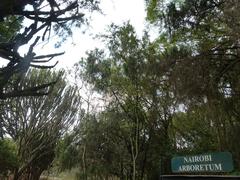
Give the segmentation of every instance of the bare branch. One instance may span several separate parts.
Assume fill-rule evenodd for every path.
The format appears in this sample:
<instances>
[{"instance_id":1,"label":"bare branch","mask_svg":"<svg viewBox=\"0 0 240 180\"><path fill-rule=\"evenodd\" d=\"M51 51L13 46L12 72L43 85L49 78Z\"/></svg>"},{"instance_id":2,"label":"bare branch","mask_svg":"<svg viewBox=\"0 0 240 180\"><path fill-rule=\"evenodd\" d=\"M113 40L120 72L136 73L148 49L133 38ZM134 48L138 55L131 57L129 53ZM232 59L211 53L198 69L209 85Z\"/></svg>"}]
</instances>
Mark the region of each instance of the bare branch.
<instances>
[{"instance_id":1,"label":"bare branch","mask_svg":"<svg viewBox=\"0 0 240 180\"><path fill-rule=\"evenodd\" d=\"M64 54L66 53L64 52L60 52L62 53L49 54L47 55L35 56L34 59L38 59L49 58L50 56L50 58L63 55Z\"/></svg>"},{"instance_id":2,"label":"bare branch","mask_svg":"<svg viewBox=\"0 0 240 180\"><path fill-rule=\"evenodd\" d=\"M48 69L53 68L58 64L58 60L54 65L46 66L37 65L33 64L30 64L31 67L42 69Z\"/></svg>"}]
</instances>

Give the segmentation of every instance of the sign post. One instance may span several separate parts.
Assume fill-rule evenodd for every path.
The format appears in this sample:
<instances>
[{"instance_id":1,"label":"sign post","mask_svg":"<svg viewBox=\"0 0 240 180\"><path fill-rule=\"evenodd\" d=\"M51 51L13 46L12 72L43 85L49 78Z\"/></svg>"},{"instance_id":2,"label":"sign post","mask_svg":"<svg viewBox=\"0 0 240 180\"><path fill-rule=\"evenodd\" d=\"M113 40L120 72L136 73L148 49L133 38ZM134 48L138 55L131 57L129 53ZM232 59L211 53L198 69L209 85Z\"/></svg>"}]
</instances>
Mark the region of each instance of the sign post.
<instances>
[{"instance_id":1,"label":"sign post","mask_svg":"<svg viewBox=\"0 0 240 180\"><path fill-rule=\"evenodd\" d=\"M227 152L220 152L216 153L211 153L198 155L188 156L180 156L172 158L171 162L172 172L177 173L192 173L211 172L231 172L233 169L233 162L231 153Z\"/></svg>"}]
</instances>

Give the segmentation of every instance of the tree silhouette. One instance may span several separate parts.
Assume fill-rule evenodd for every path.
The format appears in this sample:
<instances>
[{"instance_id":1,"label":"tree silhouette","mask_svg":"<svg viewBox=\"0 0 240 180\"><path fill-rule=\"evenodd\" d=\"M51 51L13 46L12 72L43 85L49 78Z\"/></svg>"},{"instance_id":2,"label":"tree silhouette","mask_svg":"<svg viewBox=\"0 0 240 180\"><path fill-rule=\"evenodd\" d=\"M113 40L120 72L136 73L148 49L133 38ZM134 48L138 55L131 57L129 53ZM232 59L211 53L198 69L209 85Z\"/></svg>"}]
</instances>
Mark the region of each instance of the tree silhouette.
<instances>
[{"instance_id":1,"label":"tree silhouette","mask_svg":"<svg viewBox=\"0 0 240 180\"><path fill-rule=\"evenodd\" d=\"M82 0L78 1L72 0L61 0L57 1L53 0L4 0L0 2L0 25L7 29L11 29L11 26L4 26L4 23L13 16L14 20L11 21L12 25L18 23L23 26L21 33L17 28L11 37L4 41L0 40L0 57L8 61L7 65L0 68L0 99L4 99L12 97L27 96L37 96L49 94L49 87L55 84L56 81L45 83L35 86L27 87L23 89L19 88L19 83L24 77L24 75L30 67L44 69L49 68L53 68L57 63L51 66L45 65L54 58L64 54L64 52L41 55L37 55L34 51L34 48L40 40L43 41L50 38L51 33L61 36L63 42L66 38L66 37L72 34L71 28L74 26L78 27L88 21L83 12L83 11L89 13L95 10L98 10L98 2L90 0ZM28 52L23 56L19 54L19 48L25 45L29 45ZM26 26L22 22L23 19L28 19L31 23ZM6 88L10 82L12 88ZM0 29L0 36L4 36Z\"/></svg>"}]
</instances>

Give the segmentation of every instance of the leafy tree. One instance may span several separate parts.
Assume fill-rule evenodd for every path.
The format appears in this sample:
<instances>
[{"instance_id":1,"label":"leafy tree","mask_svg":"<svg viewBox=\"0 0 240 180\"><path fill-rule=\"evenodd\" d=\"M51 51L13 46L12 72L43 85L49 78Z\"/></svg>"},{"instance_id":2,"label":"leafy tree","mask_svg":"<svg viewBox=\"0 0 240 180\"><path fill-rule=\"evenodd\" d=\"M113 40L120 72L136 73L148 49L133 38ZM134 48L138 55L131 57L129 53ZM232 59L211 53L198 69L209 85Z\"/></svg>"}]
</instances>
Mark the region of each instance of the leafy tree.
<instances>
[{"instance_id":1,"label":"leafy tree","mask_svg":"<svg viewBox=\"0 0 240 180\"><path fill-rule=\"evenodd\" d=\"M70 134L66 134L62 139L61 138L57 144L56 150L56 154L55 165L60 171L69 170L76 166L76 165L79 161L78 156L79 158L79 153L76 145L74 142L75 138L74 133Z\"/></svg>"},{"instance_id":2,"label":"leafy tree","mask_svg":"<svg viewBox=\"0 0 240 180\"><path fill-rule=\"evenodd\" d=\"M5 21L0 23L0 42L6 42L10 40L12 38L10 37L16 36L17 32L21 29L21 18L17 19L16 17L12 16L11 17L7 17Z\"/></svg>"},{"instance_id":3,"label":"leafy tree","mask_svg":"<svg viewBox=\"0 0 240 180\"><path fill-rule=\"evenodd\" d=\"M1 171L0 176L1 178L1 175L7 175L8 171L13 171L18 165L18 159L16 155L16 147L14 143L9 139L3 139L5 140L0 140L0 173Z\"/></svg>"},{"instance_id":4,"label":"leafy tree","mask_svg":"<svg viewBox=\"0 0 240 180\"><path fill-rule=\"evenodd\" d=\"M88 58L81 63L85 72L84 76L89 83L93 84L96 91L103 93L107 100L107 105L108 111L112 112L110 117L107 116L106 121L110 123L115 123L117 129L115 134L117 141L111 142L115 144L119 143L126 155L120 162L124 162L119 167L126 172L117 172L118 176L122 178L127 177L133 179L143 179L146 175L150 178L155 178L158 176L157 171L160 159L163 157L165 163L169 162L173 149L170 137L169 130L170 124L178 102L174 98L173 91L168 83L169 76L165 74L166 70L166 61L164 60L165 54L159 50L159 44L156 42L151 42L147 34L141 39L137 37L133 27L128 23L123 26L119 27L112 25L109 34L103 36L106 42L108 50L107 53L102 50L96 49L90 52ZM164 172L169 171L169 164L165 166ZM151 160L155 158L158 162Z\"/></svg>"},{"instance_id":5,"label":"leafy tree","mask_svg":"<svg viewBox=\"0 0 240 180\"><path fill-rule=\"evenodd\" d=\"M193 154L211 151L231 151L235 159L236 169L239 169L239 153L237 139L239 135L239 92L238 33L237 28L238 16L233 16L233 12L237 13L238 1L210 1L206 0L196 1L171 1L149 0L148 17L152 22L157 22L162 31L156 41L150 41L147 33L141 38L137 37L133 27L128 23L121 27L112 25L107 33L101 36L106 42L106 50L96 49L89 52L87 58L82 60L76 67L77 71L82 70L77 76L81 76L95 88L92 88L104 97L104 109L99 112L88 110L71 136L73 142L69 141L68 136L63 143L63 162L68 168L72 166L79 166L79 179L116 177L120 179L158 179L161 165L161 173L170 173L170 159L175 154ZM78 153L79 159L75 161L70 152ZM72 162L65 161L69 158Z\"/></svg>"},{"instance_id":6,"label":"leafy tree","mask_svg":"<svg viewBox=\"0 0 240 180\"><path fill-rule=\"evenodd\" d=\"M205 119L213 126L209 128L215 133L211 133L217 140L214 142L216 150L228 150L232 152L237 162L237 168L239 168L239 151L233 147L232 140L239 136L239 130L235 128L239 126L239 111L235 108L239 106L239 52L239 34L237 33L239 28L239 18L238 13L239 1L228 1L223 0L217 1L213 0L189 1L154 1L149 1L148 7L149 19L153 22L160 22L158 25L166 32L165 36L176 50L169 54L174 64L173 68L170 68L171 78L171 83L176 89L176 95L183 103L187 110L189 117L188 121L192 121L192 115L200 111L202 112L196 117ZM207 141L212 142L211 137ZM201 134L199 131L197 136ZM202 149L205 146L201 145ZM203 135L200 139L205 137ZM200 126L203 128L206 126Z\"/></svg>"},{"instance_id":7,"label":"leafy tree","mask_svg":"<svg viewBox=\"0 0 240 180\"><path fill-rule=\"evenodd\" d=\"M179 90L184 89L188 89L186 94L199 96L206 96L209 98L214 96L218 99L218 96L228 96L230 91L234 91L236 85L234 85L238 78L237 72L239 68L238 57L238 35L234 33L238 27L237 23L238 21L238 16L234 16L232 12L238 13L237 12L238 1L216 1L203 0L199 1L169 1L168 3L164 1L155 1L154 12L150 9L151 1L149 5L149 13L164 13L153 21L163 20L163 23L161 27L165 27L167 29L171 29L166 32L172 36L168 36L169 40L169 43L175 44L179 50L172 53L171 58L174 59L176 66L174 76L180 77L182 84L176 84ZM187 73L179 74L184 71ZM236 91L229 96L237 93Z\"/></svg>"}]
</instances>

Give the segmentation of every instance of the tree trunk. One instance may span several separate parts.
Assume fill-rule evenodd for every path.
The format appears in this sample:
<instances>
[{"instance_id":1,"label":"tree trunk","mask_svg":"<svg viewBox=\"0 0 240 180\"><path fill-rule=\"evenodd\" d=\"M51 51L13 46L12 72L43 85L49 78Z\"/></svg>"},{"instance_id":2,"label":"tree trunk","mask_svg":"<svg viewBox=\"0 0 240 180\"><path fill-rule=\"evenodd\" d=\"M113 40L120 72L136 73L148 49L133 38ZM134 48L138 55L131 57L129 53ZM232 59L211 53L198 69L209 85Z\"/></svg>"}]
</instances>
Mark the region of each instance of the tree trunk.
<instances>
[{"instance_id":1,"label":"tree trunk","mask_svg":"<svg viewBox=\"0 0 240 180\"><path fill-rule=\"evenodd\" d=\"M84 180L87 180L86 167L85 155L86 151L86 145L84 145L83 150L82 158L83 168L83 176Z\"/></svg>"}]
</instances>

